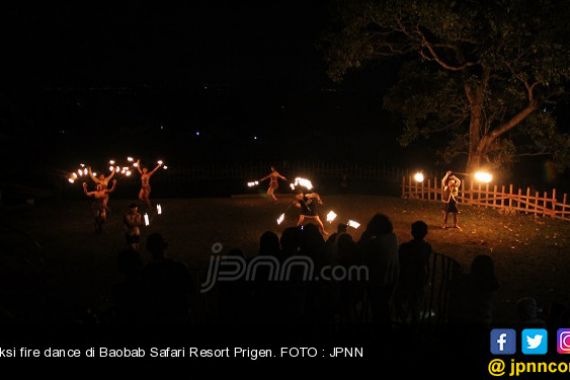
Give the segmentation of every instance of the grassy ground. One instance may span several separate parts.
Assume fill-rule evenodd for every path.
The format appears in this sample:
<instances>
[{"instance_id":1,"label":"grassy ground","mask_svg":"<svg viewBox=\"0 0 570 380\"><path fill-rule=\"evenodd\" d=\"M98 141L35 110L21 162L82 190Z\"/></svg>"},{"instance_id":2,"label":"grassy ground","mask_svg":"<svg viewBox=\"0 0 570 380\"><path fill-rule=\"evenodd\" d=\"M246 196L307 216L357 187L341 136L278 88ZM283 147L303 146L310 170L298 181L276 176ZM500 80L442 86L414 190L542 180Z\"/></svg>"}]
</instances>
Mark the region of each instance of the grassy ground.
<instances>
[{"instance_id":1,"label":"grassy ground","mask_svg":"<svg viewBox=\"0 0 570 380\"><path fill-rule=\"evenodd\" d=\"M494 257L501 286L497 306L497 316L501 319L513 319L514 304L519 297L534 295L543 306L551 302L570 304L567 274L570 263L570 223L523 215L506 216L489 209L462 207L460 217L461 230L452 229L441 230L440 204L386 197L344 195L324 197L325 204L321 210L323 214L332 208L339 216L337 222L355 219L364 225L358 230L350 230L354 237L358 239L369 218L376 212L383 212L391 218L400 242L408 240L410 223L422 219L431 227L427 239L437 252L453 257L467 270L473 258L479 254L489 254ZM121 216L129 201L124 200L111 200L112 213L104 234L96 236L92 226L89 201L74 201L3 211L2 224L25 232L41 245L41 249L35 249L25 237L14 232L3 232L0 260L0 284L4 292L16 292L26 288L31 302L35 302L34 291L39 287L51 295L51 302L60 302L63 308L71 304L99 308L106 304L112 287L119 279L116 267L116 254L124 245ZM278 232L295 223L296 214L291 210L283 224L279 227L274 220L287 208L291 198L284 198L274 203L264 198L239 197L208 199L170 199L158 200L165 212L160 216L153 215L150 227L145 228L144 236L154 231L161 232L169 242L169 254L195 269L206 268L213 243L222 243L226 252L231 248L240 247L249 256L256 255L257 238L266 230ZM328 229L336 229L335 222ZM72 316L76 310L68 310Z\"/></svg>"}]
</instances>

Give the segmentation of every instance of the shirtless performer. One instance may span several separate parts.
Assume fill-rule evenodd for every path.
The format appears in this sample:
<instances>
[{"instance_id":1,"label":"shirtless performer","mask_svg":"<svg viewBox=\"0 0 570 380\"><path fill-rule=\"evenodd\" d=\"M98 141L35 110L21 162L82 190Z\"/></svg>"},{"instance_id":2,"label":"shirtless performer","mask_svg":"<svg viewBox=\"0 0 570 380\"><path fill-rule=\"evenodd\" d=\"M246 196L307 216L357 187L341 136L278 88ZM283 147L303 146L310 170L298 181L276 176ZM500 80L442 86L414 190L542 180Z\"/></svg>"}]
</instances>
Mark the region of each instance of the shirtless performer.
<instances>
[{"instance_id":1,"label":"shirtless performer","mask_svg":"<svg viewBox=\"0 0 570 380\"><path fill-rule=\"evenodd\" d=\"M268 179L270 180L268 189L266 193L269 196L276 202L277 198L274 193L275 191L279 186L279 179L284 180L288 179L282 175L272 166L271 167L271 173L264 177L259 180L260 182L264 181Z\"/></svg>"},{"instance_id":2,"label":"shirtless performer","mask_svg":"<svg viewBox=\"0 0 570 380\"><path fill-rule=\"evenodd\" d=\"M456 228L460 229L458 222L458 212L457 205L458 201L459 189L461 182L451 171L448 171L442 180L442 191L443 213L443 223L442 228L448 228L447 223L448 219L448 215L451 213L453 217L453 224L452 228Z\"/></svg>"},{"instance_id":3,"label":"shirtless performer","mask_svg":"<svg viewBox=\"0 0 570 380\"><path fill-rule=\"evenodd\" d=\"M89 197L94 197L93 207L95 218L95 229L97 233L102 233L103 226L107 219L108 213L110 210L108 206L109 194L115 190L117 181L113 179L111 188L103 188L99 190L92 191L88 191L87 183L84 182L83 185L84 193ZM97 187L98 188L103 185L98 184Z\"/></svg>"},{"instance_id":4,"label":"shirtless performer","mask_svg":"<svg viewBox=\"0 0 570 380\"><path fill-rule=\"evenodd\" d=\"M143 216L139 213L137 204L133 203L129 205L129 211L124 215L123 221L126 229L125 236L127 244L131 249L138 251L140 243L140 238L141 232L140 228L143 224Z\"/></svg>"},{"instance_id":5,"label":"shirtless performer","mask_svg":"<svg viewBox=\"0 0 570 380\"><path fill-rule=\"evenodd\" d=\"M115 170L114 169L112 170L110 175L106 177L105 176L104 174L100 174L98 178L93 175L91 167L89 165L88 169L88 173L90 177L96 185L96 190L98 191L109 188L108 187L109 181L112 179L115 174Z\"/></svg>"},{"instance_id":6,"label":"shirtless performer","mask_svg":"<svg viewBox=\"0 0 570 380\"><path fill-rule=\"evenodd\" d=\"M328 235L324 227L324 225L318 214L318 209L317 205L322 205L323 203L318 193L313 192L307 193L302 192L304 191L298 191L296 195L293 203L294 207L300 209L300 214L298 219L297 226L301 226L307 219L315 221L318 225L320 230L323 235Z\"/></svg>"},{"instance_id":7,"label":"shirtless performer","mask_svg":"<svg viewBox=\"0 0 570 380\"><path fill-rule=\"evenodd\" d=\"M138 198L145 203L149 211L152 207L150 200L150 195L151 191L150 180L151 176L164 164L160 161L153 170L149 172L145 166L141 170L140 163L139 159L136 164L136 167L140 174L141 184L141 188L139 192Z\"/></svg>"}]
</instances>

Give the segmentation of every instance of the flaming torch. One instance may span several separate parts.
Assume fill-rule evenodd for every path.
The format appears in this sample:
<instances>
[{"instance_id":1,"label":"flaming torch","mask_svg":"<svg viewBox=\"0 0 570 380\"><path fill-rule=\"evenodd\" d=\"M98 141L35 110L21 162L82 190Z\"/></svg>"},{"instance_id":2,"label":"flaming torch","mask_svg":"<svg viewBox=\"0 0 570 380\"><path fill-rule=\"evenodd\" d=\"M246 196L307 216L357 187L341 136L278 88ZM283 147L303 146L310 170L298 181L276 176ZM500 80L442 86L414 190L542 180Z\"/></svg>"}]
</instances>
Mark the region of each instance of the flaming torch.
<instances>
[{"instance_id":1,"label":"flaming torch","mask_svg":"<svg viewBox=\"0 0 570 380\"><path fill-rule=\"evenodd\" d=\"M326 216L326 218L327 222L331 223L336 219L337 215L334 211L331 210Z\"/></svg>"}]
</instances>

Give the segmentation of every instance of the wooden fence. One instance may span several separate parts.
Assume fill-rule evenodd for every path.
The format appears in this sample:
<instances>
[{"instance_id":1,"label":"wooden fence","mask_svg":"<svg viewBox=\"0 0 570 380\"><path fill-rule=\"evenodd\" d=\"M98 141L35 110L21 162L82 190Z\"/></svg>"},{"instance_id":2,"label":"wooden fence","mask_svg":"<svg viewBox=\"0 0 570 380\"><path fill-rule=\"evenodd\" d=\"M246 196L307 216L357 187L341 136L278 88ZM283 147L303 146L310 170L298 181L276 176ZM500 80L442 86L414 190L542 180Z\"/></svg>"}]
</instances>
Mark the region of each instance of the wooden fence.
<instances>
[{"instance_id":1,"label":"wooden fence","mask_svg":"<svg viewBox=\"0 0 570 380\"><path fill-rule=\"evenodd\" d=\"M555 189L551 189L550 193L545 191L541 193L528 187L524 190L520 187L515 189L513 184L508 185L484 184L465 180L460 183L458 203L474 206L505 210L509 212L521 212L538 216L545 216L570 221L570 205L567 198L567 193L564 193L560 200ZM442 197L441 181L437 177L425 179L421 182L416 182L412 176L403 176L401 187L403 198L416 199L431 201L441 201Z\"/></svg>"}]
</instances>

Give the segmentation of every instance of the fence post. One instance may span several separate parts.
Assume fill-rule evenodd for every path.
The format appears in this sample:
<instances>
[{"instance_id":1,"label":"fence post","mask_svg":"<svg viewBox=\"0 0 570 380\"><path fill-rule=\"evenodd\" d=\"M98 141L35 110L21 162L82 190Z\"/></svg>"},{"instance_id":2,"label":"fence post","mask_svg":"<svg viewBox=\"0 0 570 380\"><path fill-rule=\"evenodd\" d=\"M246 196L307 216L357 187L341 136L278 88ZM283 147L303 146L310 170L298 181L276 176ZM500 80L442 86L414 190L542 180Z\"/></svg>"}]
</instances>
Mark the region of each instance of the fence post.
<instances>
[{"instance_id":1,"label":"fence post","mask_svg":"<svg viewBox=\"0 0 570 380\"><path fill-rule=\"evenodd\" d=\"M494 210L497 206L496 204L497 196L497 186L495 183L493 190L493 201L492 206Z\"/></svg>"},{"instance_id":2,"label":"fence post","mask_svg":"<svg viewBox=\"0 0 570 380\"><path fill-rule=\"evenodd\" d=\"M526 195L525 212L527 214L528 214L530 199L530 187L527 187Z\"/></svg>"},{"instance_id":3,"label":"fence post","mask_svg":"<svg viewBox=\"0 0 570 380\"><path fill-rule=\"evenodd\" d=\"M509 204L508 206L510 210L512 208L513 194L513 184L510 184L509 187Z\"/></svg>"},{"instance_id":4,"label":"fence post","mask_svg":"<svg viewBox=\"0 0 570 380\"><path fill-rule=\"evenodd\" d=\"M434 177L434 200L437 201L438 201L438 184L439 182L437 177L438 176Z\"/></svg>"},{"instance_id":5,"label":"fence post","mask_svg":"<svg viewBox=\"0 0 570 380\"><path fill-rule=\"evenodd\" d=\"M535 212L535 216L539 215L538 214L539 198L539 193L537 190L535 193L535 206L534 208Z\"/></svg>"},{"instance_id":6,"label":"fence post","mask_svg":"<svg viewBox=\"0 0 570 380\"><path fill-rule=\"evenodd\" d=\"M517 197L517 210L522 210L521 203L522 193L522 189L520 188L518 188Z\"/></svg>"},{"instance_id":7,"label":"fence post","mask_svg":"<svg viewBox=\"0 0 570 380\"><path fill-rule=\"evenodd\" d=\"M543 214L541 215L545 216L547 214L546 209L547 211L547 200L548 196L547 195L547 191L543 192Z\"/></svg>"},{"instance_id":8,"label":"fence post","mask_svg":"<svg viewBox=\"0 0 570 380\"><path fill-rule=\"evenodd\" d=\"M405 198L405 184L406 186L405 176L402 176L402 198Z\"/></svg>"},{"instance_id":9,"label":"fence post","mask_svg":"<svg viewBox=\"0 0 570 380\"><path fill-rule=\"evenodd\" d=\"M555 217L556 215L556 205L557 201L556 196L556 188L553 188L552 191L552 212L553 212L552 216Z\"/></svg>"},{"instance_id":10,"label":"fence post","mask_svg":"<svg viewBox=\"0 0 570 380\"><path fill-rule=\"evenodd\" d=\"M489 185L490 184L486 183L485 190L485 208L488 208L489 198Z\"/></svg>"},{"instance_id":11,"label":"fence post","mask_svg":"<svg viewBox=\"0 0 570 380\"><path fill-rule=\"evenodd\" d=\"M505 185L502 185L501 190L501 200L500 205L501 209L504 208L504 201L506 194L505 189Z\"/></svg>"},{"instance_id":12,"label":"fence post","mask_svg":"<svg viewBox=\"0 0 570 380\"><path fill-rule=\"evenodd\" d=\"M422 181L420 185L421 193L421 199L424 200L424 181Z\"/></svg>"},{"instance_id":13,"label":"fence post","mask_svg":"<svg viewBox=\"0 0 570 380\"><path fill-rule=\"evenodd\" d=\"M429 202L431 199L431 179L428 178L427 185L427 198Z\"/></svg>"},{"instance_id":14,"label":"fence post","mask_svg":"<svg viewBox=\"0 0 570 380\"><path fill-rule=\"evenodd\" d=\"M567 193L565 193L563 194L562 209L562 219L564 219L568 220L565 215L566 215L566 207L567 197Z\"/></svg>"}]
</instances>

